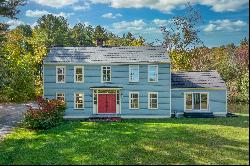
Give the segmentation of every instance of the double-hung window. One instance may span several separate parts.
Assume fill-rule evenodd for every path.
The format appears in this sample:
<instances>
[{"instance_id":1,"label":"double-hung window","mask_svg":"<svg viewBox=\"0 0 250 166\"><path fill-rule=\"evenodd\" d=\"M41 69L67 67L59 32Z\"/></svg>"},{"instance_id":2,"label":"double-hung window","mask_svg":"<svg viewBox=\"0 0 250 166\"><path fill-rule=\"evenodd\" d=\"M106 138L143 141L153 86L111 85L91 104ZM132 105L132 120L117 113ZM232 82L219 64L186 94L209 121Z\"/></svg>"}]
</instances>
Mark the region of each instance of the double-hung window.
<instances>
[{"instance_id":1,"label":"double-hung window","mask_svg":"<svg viewBox=\"0 0 250 166\"><path fill-rule=\"evenodd\" d=\"M158 92L149 92L148 95L148 108L151 109L158 109Z\"/></svg>"},{"instance_id":2,"label":"double-hung window","mask_svg":"<svg viewBox=\"0 0 250 166\"><path fill-rule=\"evenodd\" d=\"M129 108L132 109L139 109L139 92L129 92Z\"/></svg>"},{"instance_id":3,"label":"double-hung window","mask_svg":"<svg viewBox=\"0 0 250 166\"><path fill-rule=\"evenodd\" d=\"M103 83L104 82L111 82L111 67L109 66L102 66L102 68L101 73L102 71L101 75L102 73L102 79L101 77Z\"/></svg>"},{"instance_id":4,"label":"double-hung window","mask_svg":"<svg viewBox=\"0 0 250 166\"><path fill-rule=\"evenodd\" d=\"M185 110L188 111L208 111L208 93L204 92L200 93L195 92L191 93L193 92L188 92L186 93L185 94Z\"/></svg>"},{"instance_id":5,"label":"double-hung window","mask_svg":"<svg viewBox=\"0 0 250 166\"><path fill-rule=\"evenodd\" d=\"M148 82L158 82L158 65L149 65L148 68Z\"/></svg>"},{"instance_id":6,"label":"double-hung window","mask_svg":"<svg viewBox=\"0 0 250 166\"><path fill-rule=\"evenodd\" d=\"M65 93L59 92L60 93L56 93L56 99L60 100L65 101Z\"/></svg>"},{"instance_id":7,"label":"double-hung window","mask_svg":"<svg viewBox=\"0 0 250 166\"><path fill-rule=\"evenodd\" d=\"M66 68L65 66L57 66L56 69L56 83L65 83L65 76L66 70L65 72Z\"/></svg>"},{"instance_id":8,"label":"double-hung window","mask_svg":"<svg viewBox=\"0 0 250 166\"><path fill-rule=\"evenodd\" d=\"M139 65L129 65L129 82L139 82Z\"/></svg>"},{"instance_id":9,"label":"double-hung window","mask_svg":"<svg viewBox=\"0 0 250 166\"><path fill-rule=\"evenodd\" d=\"M74 108L77 109L83 109L84 107L84 93L78 93L80 92L74 94Z\"/></svg>"},{"instance_id":10,"label":"double-hung window","mask_svg":"<svg viewBox=\"0 0 250 166\"><path fill-rule=\"evenodd\" d=\"M79 83L83 83L84 81L84 67L82 66L75 66L74 69L74 82Z\"/></svg>"}]
</instances>

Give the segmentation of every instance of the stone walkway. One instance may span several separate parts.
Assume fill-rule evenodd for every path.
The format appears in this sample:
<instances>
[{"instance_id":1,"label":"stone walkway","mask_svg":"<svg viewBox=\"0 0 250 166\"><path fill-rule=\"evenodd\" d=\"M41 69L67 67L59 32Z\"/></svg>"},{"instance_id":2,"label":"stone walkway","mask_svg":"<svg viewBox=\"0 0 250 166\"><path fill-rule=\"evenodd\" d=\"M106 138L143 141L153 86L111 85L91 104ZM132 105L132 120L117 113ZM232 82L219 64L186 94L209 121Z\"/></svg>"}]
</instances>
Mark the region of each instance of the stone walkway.
<instances>
[{"instance_id":1,"label":"stone walkway","mask_svg":"<svg viewBox=\"0 0 250 166\"><path fill-rule=\"evenodd\" d=\"M33 103L28 103L24 104L0 104L0 139L4 137L3 136L11 132L13 128L14 127L18 125L18 123L20 123L27 109L27 106L25 105L30 105L35 106L35 104Z\"/></svg>"}]
</instances>

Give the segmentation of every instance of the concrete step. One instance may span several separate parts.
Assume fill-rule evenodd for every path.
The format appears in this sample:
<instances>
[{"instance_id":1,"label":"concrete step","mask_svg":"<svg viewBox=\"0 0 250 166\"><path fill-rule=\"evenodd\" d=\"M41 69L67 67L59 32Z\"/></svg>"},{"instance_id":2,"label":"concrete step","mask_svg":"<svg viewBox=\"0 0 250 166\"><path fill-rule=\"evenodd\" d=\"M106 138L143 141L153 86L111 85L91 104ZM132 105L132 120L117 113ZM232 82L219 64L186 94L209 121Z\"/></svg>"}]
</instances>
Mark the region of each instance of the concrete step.
<instances>
[{"instance_id":1,"label":"concrete step","mask_svg":"<svg viewBox=\"0 0 250 166\"><path fill-rule=\"evenodd\" d=\"M189 113L185 112L184 115L184 117L191 118L213 118L216 117L212 114L214 113L201 113L203 112L199 113Z\"/></svg>"}]
</instances>

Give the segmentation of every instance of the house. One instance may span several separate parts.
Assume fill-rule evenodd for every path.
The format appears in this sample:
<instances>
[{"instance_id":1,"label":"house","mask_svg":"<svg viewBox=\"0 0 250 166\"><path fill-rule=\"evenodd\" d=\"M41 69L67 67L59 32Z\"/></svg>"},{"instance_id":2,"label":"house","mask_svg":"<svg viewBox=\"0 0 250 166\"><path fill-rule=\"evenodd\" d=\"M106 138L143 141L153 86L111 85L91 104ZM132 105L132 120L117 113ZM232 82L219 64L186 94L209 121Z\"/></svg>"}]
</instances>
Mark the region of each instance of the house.
<instances>
[{"instance_id":1,"label":"house","mask_svg":"<svg viewBox=\"0 0 250 166\"><path fill-rule=\"evenodd\" d=\"M43 61L44 93L44 97L49 99L56 98L64 100L67 104L67 109L65 113L65 118L86 118L93 117L112 116L126 118L168 118L172 115L182 115L185 113L208 113L221 116L227 115L227 92L225 83L216 71L196 72L187 72L171 73L171 66L170 59L164 47L151 47L147 46L139 47L105 47L99 46L97 47L55 47L51 49L48 55Z\"/></svg>"}]
</instances>

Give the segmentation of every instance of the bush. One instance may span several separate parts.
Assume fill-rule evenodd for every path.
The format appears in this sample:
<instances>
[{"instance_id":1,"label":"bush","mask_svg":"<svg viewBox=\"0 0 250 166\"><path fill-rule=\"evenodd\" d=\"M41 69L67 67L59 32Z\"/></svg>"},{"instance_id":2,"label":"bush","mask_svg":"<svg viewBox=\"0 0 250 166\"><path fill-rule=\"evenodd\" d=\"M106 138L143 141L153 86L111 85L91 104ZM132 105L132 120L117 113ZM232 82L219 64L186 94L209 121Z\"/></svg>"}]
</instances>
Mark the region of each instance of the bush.
<instances>
[{"instance_id":1,"label":"bush","mask_svg":"<svg viewBox=\"0 0 250 166\"><path fill-rule=\"evenodd\" d=\"M37 101L38 105L38 108L34 108L30 106L28 106L28 109L24 117L23 123L25 127L35 129L48 129L54 127L58 125L63 121L63 117L65 109L66 109L66 105L63 101L54 99L50 100L46 100L41 97L38 97Z\"/></svg>"}]
</instances>

